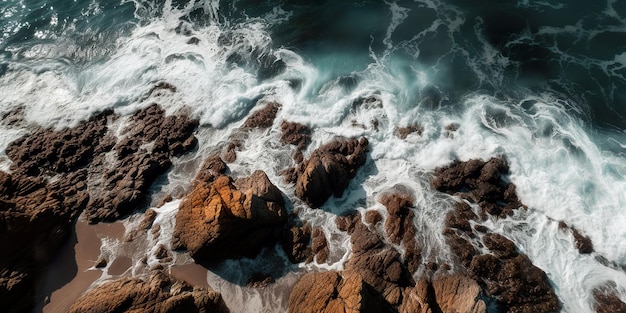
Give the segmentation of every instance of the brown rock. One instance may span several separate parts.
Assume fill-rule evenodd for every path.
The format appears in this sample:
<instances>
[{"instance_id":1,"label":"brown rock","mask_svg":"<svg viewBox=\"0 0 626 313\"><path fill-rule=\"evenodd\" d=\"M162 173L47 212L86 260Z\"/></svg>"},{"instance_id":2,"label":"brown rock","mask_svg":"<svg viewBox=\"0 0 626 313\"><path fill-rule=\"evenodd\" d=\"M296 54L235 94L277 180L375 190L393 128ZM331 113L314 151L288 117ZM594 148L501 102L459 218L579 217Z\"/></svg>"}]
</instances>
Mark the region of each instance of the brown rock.
<instances>
[{"instance_id":1,"label":"brown rock","mask_svg":"<svg viewBox=\"0 0 626 313\"><path fill-rule=\"evenodd\" d=\"M227 167L226 163L221 159L219 155L215 154L206 159L203 164L199 171L194 180L196 181L203 181L208 183L211 182L218 176L226 173Z\"/></svg>"},{"instance_id":2,"label":"brown rock","mask_svg":"<svg viewBox=\"0 0 626 313\"><path fill-rule=\"evenodd\" d=\"M416 240L416 230L414 222L413 201L412 195L408 191L398 188L394 193L386 193L381 196L380 201L387 209L388 213L387 219L385 223L385 227L388 237L392 243L399 245L401 244L405 251L404 257L404 261L410 272L415 272L418 268L421 261L421 252Z\"/></svg>"},{"instance_id":3,"label":"brown rock","mask_svg":"<svg viewBox=\"0 0 626 313\"><path fill-rule=\"evenodd\" d=\"M371 211L367 211L365 217L366 222L372 225L375 225L382 221L383 219L382 215L377 211L373 210L369 210Z\"/></svg>"},{"instance_id":4,"label":"brown rock","mask_svg":"<svg viewBox=\"0 0 626 313\"><path fill-rule=\"evenodd\" d=\"M130 119L128 127L124 130L125 136L114 146L117 156L116 165L107 164L103 155L99 155L92 165L93 181L102 181L102 183L93 185L90 189L103 191L91 198L86 214L90 223L96 223L102 221L113 221L129 213L144 201L149 188L156 178L170 168L171 164L170 158L179 155L192 149L198 141L193 134L199 122L184 116L165 116L165 111L155 104L136 112Z\"/></svg>"},{"instance_id":5,"label":"brown rock","mask_svg":"<svg viewBox=\"0 0 626 313\"><path fill-rule=\"evenodd\" d=\"M529 258L523 254L518 254L514 257L501 259L491 254L485 254L473 258L469 269L472 274L479 279L483 279L487 295L496 299L503 310L514 312L555 312L559 310L560 306L558 299L549 283L545 273L540 269L533 265Z\"/></svg>"},{"instance_id":6,"label":"brown rock","mask_svg":"<svg viewBox=\"0 0 626 313\"><path fill-rule=\"evenodd\" d=\"M447 227L456 228L465 231L471 231L471 226L470 221L474 221L478 220L478 216L473 212L471 208L467 203L463 202L457 202L455 205L454 210L450 211L446 216L445 224Z\"/></svg>"},{"instance_id":7,"label":"brown rock","mask_svg":"<svg viewBox=\"0 0 626 313\"><path fill-rule=\"evenodd\" d=\"M281 135L280 142L284 144L289 144L297 146L299 150L303 150L307 147L311 140L311 130L305 125L293 122L283 121L281 124Z\"/></svg>"},{"instance_id":8,"label":"brown rock","mask_svg":"<svg viewBox=\"0 0 626 313\"><path fill-rule=\"evenodd\" d=\"M15 312L28 311L35 301L35 285L39 275L71 232L72 224L86 205L89 198L85 181L86 173L83 169L73 173L59 175L53 183L45 183L42 179L29 177L19 172L12 175L0 172L0 241L2 245L0 252L0 301L5 312Z\"/></svg>"},{"instance_id":9,"label":"brown rock","mask_svg":"<svg viewBox=\"0 0 626 313\"><path fill-rule=\"evenodd\" d=\"M348 232L350 234L352 233L355 227L357 222L359 222L361 217L357 212L358 211L352 211L345 214L336 216L335 220L335 224L336 224L338 229L342 231Z\"/></svg>"},{"instance_id":10,"label":"brown rock","mask_svg":"<svg viewBox=\"0 0 626 313\"><path fill-rule=\"evenodd\" d=\"M199 182L182 202L176 217L176 224L173 237L173 247L177 249L186 248L196 261L209 261L227 258L239 258L245 256L254 257L264 245L280 237L281 227L286 221L286 214L282 193L273 185L263 171L256 171L250 177L238 180L234 185L229 176L219 176L211 183Z\"/></svg>"},{"instance_id":11,"label":"brown rock","mask_svg":"<svg viewBox=\"0 0 626 313\"><path fill-rule=\"evenodd\" d=\"M354 177L358 168L365 163L368 146L368 141L364 137L359 140L353 139L339 139L321 147L313 152L310 158L299 165L297 170L296 191L296 195L312 207L320 207L332 194L336 197L340 197L347 186L350 179Z\"/></svg>"},{"instance_id":12,"label":"brown rock","mask_svg":"<svg viewBox=\"0 0 626 313\"><path fill-rule=\"evenodd\" d=\"M591 240L588 236L584 236L580 231L575 228L569 226L565 223L562 220L559 224L559 229L564 230L570 230L574 238L575 246L579 251L579 253L584 254L589 254L594 252L593 244Z\"/></svg>"},{"instance_id":13,"label":"brown rock","mask_svg":"<svg viewBox=\"0 0 626 313\"><path fill-rule=\"evenodd\" d=\"M595 301L594 307L595 313L609 313L626 312L626 305L617 295L614 289L607 286L603 286L595 289L593 293Z\"/></svg>"},{"instance_id":14,"label":"brown rock","mask_svg":"<svg viewBox=\"0 0 626 313\"><path fill-rule=\"evenodd\" d=\"M136 278L125 278L105 283L87 292L72 305L69 312L92 312L96 313L115 312L229 312L219 293L204 287L192 287L185 283L173 282L168 277L161 273L155 274L146 282ZM168 293L167 286L172 286Z\"/></svg>"},{"instance_id":15,"label":"brown rock","mask_svg":"<svg viewBox=\"0 0 626 313\"><path fill-rule=\"evenodd\" d=\"M106 111L93 117L88 121L81 123L76 128L68 128L57 131L49 129L39 129L29 135L10 143L6 149L6 154L13 162L11 166L11 171L23 173L30 176L37 176L43 173L67 173L75 171L88 165L90 161L94 156L94 150L107 131L107 118L112 115L112 111Z\"/></svg>"},{"instance_id":16,"label":"brown rock","mask_svg":"<svg viewBox=\"0 0 626 313\"><path fill-rule=\"evenodd\" d=\"M386 247L378 234L372 231L364 224L359 220L351 236L352 250L352 255L346 264L346 270L359 273L365 282L376 289L390 305L397 306L402 302L402 296L404 289L415 285L411 274L402 261L400 253L390 247Z\"/></svg>"},{"instance_id":17,"label":"brown rock","mask_svg":"<svg viewBox=\"0 0 626 313\"><path fill-rule=\"evenodd\" d=\"M240 151L241 147L243 146L243 142L239 140L235 139L234 139L226 146L226 150L223 155L223 160L228 163L234 163L236 160L237 156L236 151Z\"/></svg>"},{"instance_id":18,"label":"brown rock","mask_svg":"<svg viewBox=\"0 0 626 313\"><path fill-rule=\"evenodd\" d=\"M263 128L268 128L272 126L275 118L280 107L281 106L273 102L268 104L262 109L255 112L246 120L242 126L242 129Z\"/></svg>"},{"instance_id":19,"label":"brown rock","mask_svg":"<svg viewBox=\"0 0 626 313\"><path fill-rule=\"evenodd\" d=\"M423 131L423 127L414 125L410 125L410 126L398 128L394 131L394 135L395 135L401 139L406 139L409 135L413 133L418 133L416 134L421 135Z\"/></svg>"},{"instance_id":20,"label":"brown rock","mask_svg":"<svg viewBox=\"0 0 626 313\"><path fill-rule=\"evenodd\" d=\"M319 227L313 228L311 249L313 255L316 256L316 261L321 264L326 262L330 253L327 240L324 231Z\"/></svg>"},{"instance_id":21,"label":"brown rock","mask_svg":"<svg viewBox=\"0 0 626 313\"><path fill-rule=\"evenodd\" d=\"M289 298L289 312L307 313L308 312L343 312L347 313L366 312L393 312L394 310L380 296L371 286L364 282L358 274L354 272L346 272L342 273L334 272L327 272L321 273L311 272L303 276L294 287Z\"/></svg>"},{"instance_id":22,"label":"brown rock","mask_svg":"<svg viewBox=\"0 0 626 313\"><path fill-rule=\"evenodd\" d=\"M281 243L284 251L285 251L291 263L298 263L306 261L311 255L311 229L308 224L303 226L294 226L284 232Z\"/></svg>"}]
</instances>

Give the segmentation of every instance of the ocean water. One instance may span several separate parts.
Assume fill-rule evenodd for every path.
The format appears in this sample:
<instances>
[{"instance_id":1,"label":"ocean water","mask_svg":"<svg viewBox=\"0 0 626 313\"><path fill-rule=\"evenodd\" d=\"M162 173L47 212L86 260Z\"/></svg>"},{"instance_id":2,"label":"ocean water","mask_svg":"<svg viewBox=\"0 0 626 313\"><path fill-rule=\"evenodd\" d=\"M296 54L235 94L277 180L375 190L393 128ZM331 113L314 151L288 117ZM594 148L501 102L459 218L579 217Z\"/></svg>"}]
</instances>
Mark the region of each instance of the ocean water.
<instances>
[{"instance_id":1,"label":"ocean water","mask_svg":"<svg viewBox=\"0 0 626 313\"><path fill-rule=\"evenodd\" d=\"M206 1L82 0L68 1L0 0L0 117L11 112L23 115L25 123L0 123L0 150L35 125L59 128L71 126L108 107L125 116L154 101L171 113L185 110L201 121L198 151L180 158L157 194L184 193L199 163L230 136L250 112L266 102L275 101L282 105L277 118L306 124L315 131L309 152L336 136L366 136L371 144L369 159L342 198L329 200L321 210L302 209L298 217L324 229L331 240L331 264L308 264L299 267L341 269L348 256L349 239L334 227L334 215L349 210L383 210L376 196L398 183L412 189L416 199L416 224L426 260L446 262L450 257L440 229L450 201L430 187L433 169L454 161L505 155L511 166L510 178L529 210L509 219L488 221L489 227L513 240L548 276L566 312L592 312L592 289L607 282L616 285L621 299L626 301L626 68L626 2L617 0L595 1L462 1L454 0L376 1ZM235 164L229 165L234 175L243 176L261 168L288 197L294 199L294 186L284 183L279 173L293 162L279 140L280 127L278 122L268 131L251 133ZM286 303L242 288L211 273L207 276L215 288L230 292L228 303L258 304L268 311L283 311ZM592 239L596 253L579 255L569 234L559 233L557 221L564 221ZM250 268L249 263L267 260L228 261L216 271L223 276ZM176 207L176 201L158 211L164 231L172 228ZM393 135L395 128L419 124L424 131L402 140ZM165 81L175 86L178 92L148 94L155 83ZM8 159L0 152L0 169L8 170ZM108 253L115 253L115 243L103 242ZM453 123L459 127L451 136L444 128ZM280 250L266 252L279 260ZM375 99L366 105L356 105L366 98ZM597 261L600 256L609 261L610 267ZM167 245L167 235L158 241Z\"/></svg>"}]
</instances>

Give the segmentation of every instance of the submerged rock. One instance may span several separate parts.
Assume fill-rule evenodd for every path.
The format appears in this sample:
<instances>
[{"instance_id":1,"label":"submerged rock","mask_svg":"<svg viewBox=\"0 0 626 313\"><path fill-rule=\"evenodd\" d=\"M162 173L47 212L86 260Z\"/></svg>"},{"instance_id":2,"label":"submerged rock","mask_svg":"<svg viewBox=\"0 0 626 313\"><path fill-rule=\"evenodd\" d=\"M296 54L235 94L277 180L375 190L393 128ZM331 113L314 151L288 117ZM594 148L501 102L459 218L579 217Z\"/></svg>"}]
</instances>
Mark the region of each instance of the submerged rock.
<instances>
[{"instance_id":1,"label":"submerged rock","mask_svg":"<svg viewBox=\"0 0 626 313\"><path fill-rule=\"evenodd\" d=\"M605 313L626 312L626 305L617 295L616 291L608 283L607 285L594 289L593 294L595 302L594 305L594 309L596 313Z\"/></svg>"},{"instance_id":2,"label":"submerged rock","mask_svg":"<svg viewBox=\"0 0 626 313\"><path fill-rule=\"evenodd\" d=\"M355 176L358 169L365 164L368 142L366 138L362 137L361 139L338 139L319 148L312 153L309 159L302 162L298 167L296 173L296 195L312 207L319 207L332 195L336 197L340 197L348 186L349 180Z\"/></svg>"},{"instance_id":3,"label":"submerged rock","mask_svg":"<svg viewBox=\"0 0 626 313\"><path fill-rule=\"evenodd\" d=\"M403 259L410 272L415 272L421 262L421 252L416 240L417 231L415 226L413 208L414 208L412 196L408 194L396 191L395 193L389 193L385 194L380 198L380 202L387 208L388 213L385 225L387 236L393 244L400 245L403 247L404 251Z\"/></svg>"},{"instance_id":4,"label":"submerged rock","mask_svg":"<svg viewBox=\"0 0 626 313\"><path fill-rule=\"evenodd\" d=\"M193 258L197 261L211 261L229 258L254 257L266 243L275 241L279 237L287 218L282 194L278 188L271 183L264 172L256 171L249 177L240 179L235 182L228 176L217 176L214 181L209 183L201 181L197 183L191 192L181 203L176 218L176 224L173 237L173 245L175 249L187 249Z\"/></svg>"}]
</instances>

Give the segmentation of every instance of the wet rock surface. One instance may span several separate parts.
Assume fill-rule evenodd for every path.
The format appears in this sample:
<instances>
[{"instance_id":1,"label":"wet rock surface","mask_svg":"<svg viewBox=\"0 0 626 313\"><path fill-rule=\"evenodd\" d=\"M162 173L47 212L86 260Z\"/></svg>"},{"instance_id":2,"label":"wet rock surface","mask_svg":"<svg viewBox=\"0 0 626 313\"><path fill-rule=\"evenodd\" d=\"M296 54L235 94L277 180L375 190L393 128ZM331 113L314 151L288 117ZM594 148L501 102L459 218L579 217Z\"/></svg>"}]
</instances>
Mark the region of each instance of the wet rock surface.
<instances>
[{"instance_id":1,"label":"wet rock surface","mask_svg":"<svg viewBox=\"0 0 626 313\"><path fill-rule=\"evenodd\" d=\"M87 292L73 304L69 311L73 313L86 312L102 313L109 312L229 312L220 294L206 287L194 287L182 281L176 281L161 272L155 272L147 281L137 278L123 278L118 280L107 282Z\"/></svg>"},{"instance_id":2,"label":"wet rock surface","mask_svg":"<svg viewBox=\"0 0 626 313\"><path fill-rule=\"evenodd\" d=\"M410 194L397 191L394 193L388 193L383 195L379 201L386 207L388 212L387 219L385 223L385 227L388 237L392 244L401 245L404 250L404 261L407 266L409 271L413 273L417 270L421 262L420 249L416 241L417 232L414 221L415 214L413 212L414 209L413 200Z\"/></svg>"},{"instance_id":3,"label":"wet rock surface","mask_svg":"<svg viewBox=\"0 0 626 313\"><path fill-rule=\"evenodd\" d=\"M176 218L176 224L173 237L173 248L178 249L186 249L196 261L211 261L229 258L254 257L265 244L274 242L279 238L287 218L282 193L269 180L264 172L256 171L251 176L234 181L228 176L219 176L209 183L201 181L197 183L191 192L181 203Z\"/></svg>"},{"instance_id":4,"label":"wet rock surface","mask_svg":"<svg viewBox=\"0 0 626 313\"><path fill-rule=\"evenodd\" d=\"M470 160L466 162L456 162L449 167L436 170L433 185L436 189L459 197L475 206L462 202L455 204L452 211L448 212L446 216L444 233L451 250L458 258L461 264L473 278L477 280L487 296L495 299L499 310L510 312L557 312L560 307L559 301L546 275L540 268L536 267L526 255L519 253L515 244L504 236L490 232L485 228L477 228L486 234L481 236L481 243L492 253L482 254L472 242L478 235L471 226L490 216L501 217L512 215L515 209L524 208L515 193L515 186L504 181L502 175L508 173L506 162L500 159L492 159L486 162L479 160Z\"/></svg>"},{"instance_id":5,"label":"wet rock surface","mask_svg":"<svg viewBox=\"0 0 626 313\"><path fill-rule=\"evenodd\" d=\"M291 263L298 263L306 261L312 256L311 245L311 229L309 225L305 225L303 226L294 226L284 231L281 241L281 244Z\"/></svg>"},{"instance_id":6,"label":"wet rock surface","mask_svg":"<svg viewBox=\"0 0 626 313\"><path fill-rule=\"evenodd\" d=\"M123 138L113 147L114 155L114 162L107 161L105 154L100 154L98 159L94 161L93 177L104 177L91 188L99 191L92 195L86 214L91 223L96 223L102 221L110 222L130 213L146 199L148 189L156 179L171 167L171 158L189 151L196 145L197 140L193 134L199 122L184 116L166 116L164 110L157 105L152 105L137 112L130 118L129 125L123 131Z\"/></svg>"},{"instance_id":7,"label":"wet rock surface","mask_svg":"<svg viewBox=\"0 0 626 313\"><path fill-rule=\"evenodd\" d=\"M364 137L360 139L338 139L327 144L319 148L312 153L310 158L300 163L295 171L296 195L312 207L320 207L331 196L340 197L348 185L350 179L354 177L357 171L365 162L368 149L368 141Z\"/></svg>"},{"instance_id":8,"label":"wet rock surface","mask_svg":"<svg viewBox=\"0 0 626 313\"><path fill-rule=\"evenodd\" d=\"M120 118L109 110L98 114L74 127L59 130L35 128L31 133L9 144L6 152L11 161L11 174L0 173L0 241L5 243L0 254L0 303L12 303L4 308L8 312L21 312L31 307L35 300L35 284L40 274L72 231L73 224L80 213L85 212L90 222L111 221L123 216L138 208L152 182L171 165L170 158L190 150L195 144L196 140L193 134L198 122L183 116L167 116L158 105L152 105L132 115L129 125L123 132L126 136L119 141L108 127ZM117 160L111 164L108 160L110 155Z\"/></svg>"},{"instance_id":9,"label":"wet rock surface","mask_svg":"<svg viewBox=\"0 0 626 313\"><path fill-rule=\"evenodd\" d=\"M577 229L569 226L565 223L561 221L558 225L560 230L565 231L569 231L572 235L574 240L574 244L579 253L584 254L589 254L594 252L593 244L590 238L584 235Z\"/></svg>"},{"instance_id":10,"label":"wet rock surface","mask_svg":"<svg viewBox=\"0 0 626 313\"><path fill-rule=\"evenodd\" d=\"M68 128L60 130L44 129L37 129L32 133L9 144L6 150L7 156L12 160L11 171L29 176L37 176L41 174L64 173L72 172L87 166L94 157L94 151L107 131L107 118L112 115L113 111L105 111L80 124L74 128Z\"/></svg>"},{"instance_id":11,"label":"wet rock surface","mask_svg":"<svg viewBox=\"0 0 626 313\"><path fill-rule=\"evenodd\" d=\"M597 288L593 291L594 301L595 299L594 309L596 313L607 313L622 312L626 312L626 304L618 297L616 292L610 283L606 285Z\"/></svg>"}]
</instances>

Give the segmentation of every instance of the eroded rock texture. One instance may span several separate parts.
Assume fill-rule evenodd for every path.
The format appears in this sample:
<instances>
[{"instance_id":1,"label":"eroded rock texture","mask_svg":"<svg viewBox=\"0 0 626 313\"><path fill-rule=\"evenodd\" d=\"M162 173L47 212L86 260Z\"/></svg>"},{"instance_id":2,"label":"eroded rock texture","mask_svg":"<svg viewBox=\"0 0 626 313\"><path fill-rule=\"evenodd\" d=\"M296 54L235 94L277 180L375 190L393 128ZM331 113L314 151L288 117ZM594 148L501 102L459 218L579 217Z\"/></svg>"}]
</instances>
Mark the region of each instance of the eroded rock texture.
<instances>
[{"instance_id":1,"label":"eroded rock texture","mask_svg":"<svg viewBox=\"0 0 626 313\"><path fill-rule=\"evenodd\" d=\"M2 245L0 252L0 302L6 312L18 312L27 311L35 302L35 284L44 266L49 262L72 231L73 222L87 204L88 196L85 180L86 172L82 170L69 174L64 174L53 183L47 183L44 179L29 177L18 174L11 175L0 172L0 241Z\"/></svg>"},{"instance_id":2,"label":"eroded rock texture","mask_svg":"<svg viewBox=\"0 0 626 313\"><path fill-rule=\"evenodd\" d=\"M224 313L229 311L219 293L206 287L193 286L181 281L174 281L163 273L157 272L146 281L136 278L123 278L105 283L87 292L72 305L69 312L74 313L90 312L97 313L124 312L209 312Z\"/></svg>"},{"instance_id":3,"label":"eroded rock texture","mask_svg":"<svg viewBox=\"0 0 626 313\"><path fill-rule=\"evenodd\" d=\"M35 129L32 133L9 144L6 152L11 161L11 174L0 173L0 242L5 243L0 254L0 302L6 312L19 312L27 310L34 304L35 284L40 273L72 230L72 225L81 212L86 211L90 222L110 221L130 213L145 199L148 188L157 176L163 174L170 164L170 157L179 155L191 149L196 143L193 134L198 122L182 116L167 116L156 104L138 112L131 117L123 139L119 142L109 129L110 123L118 118L111 110L96 115L72 128L58 130L48 129ZM108 162L111 157L116 160L112 163Z\"/></svg>"},{"instance_id":4,"label":"eroded rock texture","mask_svg":"<svg viewBox=\"0 0 626 313\"><path fill-rule=\"evenodd\" d=\"M485 228L471 225L485 219L490 215L500 217L511 215L515 210L524 207L515 195L515 186L503 180L502 175L508 173L508 167L502 159L492 159L486 162L479 160L472 160L465 162L456 162L447 168L437 169L433 184L437 190L458 196L472 204L476 204L475 209L469 204L464 202L457 203L452 211L448 212L444 232L453 253L458 257L460 262L481 285L487 296L495 299L500 310L508 312L556 312L561 307L558 299L544 272L533 264L526 255L519 253L514 243L502 235L491 233ZM476 232L487 233L481 237L482 244L492 253L482 254L471 242L478 236Z\"/></svg>"},{"instance_id":5,"label":"eroded rock texture","mask_svg":"<svg viewBox=\"0 0 626 313\"><path fill-rule=\"evenodd\" d=\"M223 175L215 177L212 182L199 181L189 195L182 201L176 217L176 225L173 237L173 245L175 249L186 249L196 261L212 261L227 258L239 258L245 256L254 257L266 243L274 241L279 238L287 218L282 194L278 188L271 183L264 172L256 171L249 177L243 178L233 182L231 178Z\"/></svg>"},{"instance_id":6,"label":"eroded rock texture","mask_svg":"<svg viewBox=\"0 0 626 313\"><path fill-rule=\"evenodd\" d=\"M319 207L331 196L340 197L348 185L350 179L354 177L358 169L365 163L368 146L368 142L366 138L358 139L338 139L315 150L311 155L309 159L302 162L295 171L296 185L296 195L312 207Z\"/></svg>"},{"instance_id":7,"label":"eroded rock texture","mask_svg":"<svg viewBox=\"0 0 626 313\"><path fill-rule=\"evenodd\" d=\"M130 119L128 127L123 131L124 137L112 148L115 152L113 164L109 163L103 153L94 163L93 177L96 182L92 187L93 192L86 215L91 223L96 223L102 221L113 221L131 212L139 206L146 198L148 189L156 179L171 167L171 157L179 156L195 147L197 140L193 134L199 122L184 116L166 116L164 111L156 104L136 112Z\"/></svg>"},{"instance_id":8,"label":"eroded rock texture","mask_svg":"<svg viewBox=\"0 0 626 313\"><path fill-rule=\"evenodd\" d=\"M369 285L356 273L352 272L347 272L341 273L332 271L320 273L314 272L305 274L294 287L289 299L289 312L315 313L336 312L373 312L394 312L393 308Z\"/></svg>"}]
</instances>

